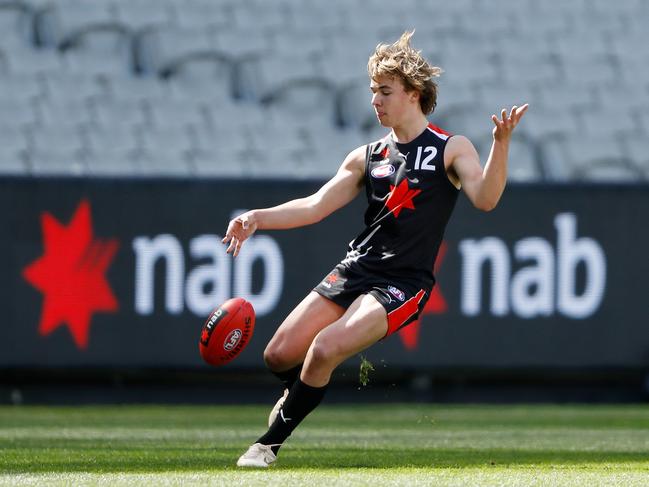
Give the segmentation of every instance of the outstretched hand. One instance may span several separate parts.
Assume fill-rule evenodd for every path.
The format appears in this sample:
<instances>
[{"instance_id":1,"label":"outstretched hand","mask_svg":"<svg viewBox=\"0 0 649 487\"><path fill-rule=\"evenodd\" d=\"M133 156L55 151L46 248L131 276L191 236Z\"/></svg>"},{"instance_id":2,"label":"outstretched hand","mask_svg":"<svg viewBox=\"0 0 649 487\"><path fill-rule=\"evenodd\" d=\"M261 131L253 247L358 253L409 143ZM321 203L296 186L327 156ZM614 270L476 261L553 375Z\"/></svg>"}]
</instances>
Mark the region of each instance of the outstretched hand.
<instances>
[{"instance_id":1,"label":"outstretched hand","mask_svg":"<svg viewBox=\"0 0 649 487\"><path fill-rule=\"evenodd\" d=\"M257 228L257 224L249 211L235 218L230 221L225 236L222 240L222 243L229 244L226 250L227 254L233 252L233 257L236 257L239 253L244 241L254 234Z\"/></svg>"},{"instance_id":2,"label":"outstretched hand","mask_svg":"<svg viewBox=\"0 0 649 487\"><path fill-rule=\"evenodd\" d=\"M494 122L495 126L493 130L493 136L495 141L504 141L509 140L514 129L527 109L529 105L527 104L520 107L513 106L509 115L508 116L505 108L501 112L501 120L496 115L492 115L492 121Z\"/></svg>"}]
</instances>

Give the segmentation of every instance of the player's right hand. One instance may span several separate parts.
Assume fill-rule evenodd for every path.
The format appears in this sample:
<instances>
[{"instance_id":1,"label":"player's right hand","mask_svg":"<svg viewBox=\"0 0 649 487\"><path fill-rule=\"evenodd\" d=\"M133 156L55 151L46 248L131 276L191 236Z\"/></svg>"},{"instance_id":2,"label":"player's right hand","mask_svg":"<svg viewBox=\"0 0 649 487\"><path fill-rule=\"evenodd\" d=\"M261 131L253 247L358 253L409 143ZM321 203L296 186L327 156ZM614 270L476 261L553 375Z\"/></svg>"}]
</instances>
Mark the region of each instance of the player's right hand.
<instances>
[{"instance_id":1,"label":"player's right hand","mask_svg":"<svg viewBox=\"0 0 649 487\"><path fill-rule=\"evenodd\" d=\"M227 253L233 253L233 257L236 257L239 253L244 241L254 234L257 228L257 223L252 212L247 212L236 217L230 221L225 236L222 240L222 243L229 244L226 250Z\"/></svg>"}]
</instances>

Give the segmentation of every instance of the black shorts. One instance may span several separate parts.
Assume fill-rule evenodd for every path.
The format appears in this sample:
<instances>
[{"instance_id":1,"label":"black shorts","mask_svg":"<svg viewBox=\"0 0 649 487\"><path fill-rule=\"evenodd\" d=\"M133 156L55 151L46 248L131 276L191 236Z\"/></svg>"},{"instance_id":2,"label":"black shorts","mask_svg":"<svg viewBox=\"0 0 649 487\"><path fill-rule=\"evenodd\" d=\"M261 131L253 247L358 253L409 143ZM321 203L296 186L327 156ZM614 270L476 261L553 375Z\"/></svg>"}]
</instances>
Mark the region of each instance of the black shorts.
<instances>
[{"instance_id":1,"label":"black shorts","mask_svg":"<svg viewBox=\"0 0 649 487\"><path fill-rule=\"evenodd\" d=\"M409 280L394 278L357 271L339 263L313 290L324 297L347 309L357 297L364 294L372 294L385 309L388 319L388 329L386 336L417 320L430 295L430 290Z\"/></svg>"}]
</instances>

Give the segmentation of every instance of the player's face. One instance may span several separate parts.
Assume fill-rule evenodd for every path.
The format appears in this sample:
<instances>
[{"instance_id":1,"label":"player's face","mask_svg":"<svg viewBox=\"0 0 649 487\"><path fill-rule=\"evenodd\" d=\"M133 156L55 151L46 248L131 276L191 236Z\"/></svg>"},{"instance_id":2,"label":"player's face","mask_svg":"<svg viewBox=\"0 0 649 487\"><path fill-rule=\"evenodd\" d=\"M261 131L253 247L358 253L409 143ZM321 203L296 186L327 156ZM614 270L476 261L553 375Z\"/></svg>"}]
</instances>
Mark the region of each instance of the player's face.
<instances>
[{"instance_id":1,"label":"player's face","mask_svg":"<svg viewBox=\"0 0 649 487\"><path fill-rule=\"evenodd\" d=\"M379 122L385 127L392 127L399 126L402 122L407 114L412 110L414 104L418 103L417 97L415 92L406 92L403 85L402 81L398 78L384 76L373 79L370 84L370 88L372 92L372 104Z\"/></svg>"}]
</instances>

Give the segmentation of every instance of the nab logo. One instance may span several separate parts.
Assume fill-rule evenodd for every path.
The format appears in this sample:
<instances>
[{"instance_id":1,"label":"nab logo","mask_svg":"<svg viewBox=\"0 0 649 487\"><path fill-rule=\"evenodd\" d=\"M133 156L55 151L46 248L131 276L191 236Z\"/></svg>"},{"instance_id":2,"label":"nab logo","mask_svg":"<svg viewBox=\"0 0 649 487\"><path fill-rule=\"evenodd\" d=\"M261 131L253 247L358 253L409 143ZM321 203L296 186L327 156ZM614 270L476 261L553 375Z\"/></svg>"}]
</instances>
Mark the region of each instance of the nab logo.
<instances>
[{"instance_id":1,"label":"nab logo","mask_svg":"<svg viewBox=\"0 0 649 487\"><path fill-rule=\"evenodd\" d=\"M120 244L116 239L96 239L93 234L90 205L87 200L82 200L67 226L46 211L41 214L41 224L43 239L43 255L24 268L22 275L26 281L43 294L43 302L38 333L44 336L49 334L62 325L67 325L74 341L79 349L87 348L90 323L94 313L102 312L113 313L117 311L119 306L105 275Z\"/></svg>"}]
</instances>

